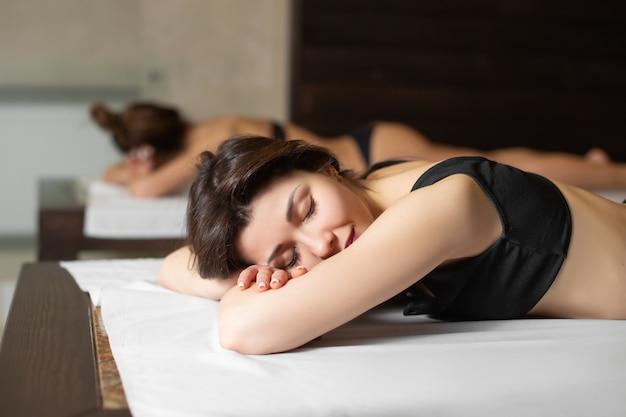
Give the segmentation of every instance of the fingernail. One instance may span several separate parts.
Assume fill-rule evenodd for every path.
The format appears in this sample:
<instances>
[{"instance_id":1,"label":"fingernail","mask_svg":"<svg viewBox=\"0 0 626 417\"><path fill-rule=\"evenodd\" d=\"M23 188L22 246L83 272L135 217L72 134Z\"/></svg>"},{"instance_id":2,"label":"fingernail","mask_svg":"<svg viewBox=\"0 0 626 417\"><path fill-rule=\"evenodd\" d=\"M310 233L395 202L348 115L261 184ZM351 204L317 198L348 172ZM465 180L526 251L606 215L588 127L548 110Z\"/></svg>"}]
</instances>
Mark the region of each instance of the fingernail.
<instances>
[{"instance_id":1,"label":"fingernail","mask_svg":"<svg viewBox=\"0 0 626 417\"><path fill-rule=\"evenodd\" d=\"M273 278L270 283L273 284L278 284L279 282L279 280L275 278Z\"/></svg>"},{"instance_id":2,"label":"fingernail","mask_svg":"<svg viewBox=\"0 0 626 417\"><path fill-rule=\"evenodd\" d=\"M238 287L240 288L244 288L245 283L243 281L239 281L237 284Z\"/></svg>"},{"instance_id":3,"label":"fingernail","mask_svg":"<svg viewBox=\"0 0 626 417\"><path fill-rule=\"evenodd\" d=\"M265 289L267 286L268 285L264 282L260 282L256 285L258 285L258 288L263 289Z\"/></svg>"}]
</instances>

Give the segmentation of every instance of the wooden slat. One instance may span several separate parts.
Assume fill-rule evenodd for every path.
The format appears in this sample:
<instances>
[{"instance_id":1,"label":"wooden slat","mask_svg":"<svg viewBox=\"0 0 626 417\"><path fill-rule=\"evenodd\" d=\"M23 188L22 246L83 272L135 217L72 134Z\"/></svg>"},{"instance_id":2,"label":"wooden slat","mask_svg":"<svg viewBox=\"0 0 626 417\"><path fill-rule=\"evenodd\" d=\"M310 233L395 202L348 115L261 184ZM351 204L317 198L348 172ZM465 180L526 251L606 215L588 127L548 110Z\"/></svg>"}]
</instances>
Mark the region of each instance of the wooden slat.
<instances>
[{"instance_id":1,"label":"wooden slat","mask_svg":"<svg viewBox=\"0 0 626 417\"><path fill-rule=\"evenodd\" d=\"M530 54L524 55L507 52L499 55L486 55L477 53L424 50L413 50L399 47L380 49L368 48L308 47L300 52L300 80L301 84L314 83L338 83L370 85L445 86L506 89L517 88L542 88L548 90L563 90L588 92L613 93L617 90L626 91L626 60L597 62L578 58L565 58L547 54Z\"/></svg>"},{"instance_id":2,"label":"wooden slat","mask_svg":"<svg viewBox=\"0 0 626 417\"><path fill-rule=\"evenodd\" d=\"M471 51L486 54L503 52L555 54L564 56L601 57L607 58L623 52L624 43L621 37L626 29L622 26L623 22L600 22L584 25L576 21L568 22L525 19L517 20L501 18L465 16L456 14L447 16L400 15L396 16L327 16L305 22L302 28L302 40L305 45L318 46L328 45L348 47L399 47L418 49L433 49Z\"/></svg>"},{"instance_id":3,"label":"wooden slat","mask_svg":"<svg viewBox=\"0 0 626 417\"><path fill-rule=\"evenodd\" d=\"M517 90L509 91L411 88L402 86L365 88L361 86L316 85L303 87L296 106L299 111L297 115L300 121L314 130L331 135L348 132L357 126L372 120L394 120L410 124L432 139L437 141L485 149L507 146L528 146L548 150L568 150L578 153L584 153L601 139L604 147L614 158L626 161L626 124L621 122L622 96L607 96L598 100L591 95Z\"/></svg>"},{"instance_id":4,"label":"wooden slat","mask_svg":"<svg viewBox=\"0 0 626 417\"><path fill-rule=\"evenodd\" d=\"M547 0L506 1L498 0L389 0L383 1L373 0L296 0L302 14L306 15L306 19L313 19L319 16L330 16L339 14L348 15L428 14L437 15L453 13L467 15L479 15L496 17L509 16L515 16L522 17L526 16L567 20L620 20L619 11L623 12L626 7L622 0L599 0L595 1Z\"/></svg>"},{"instance_id":5,"label":"wooden slat","mask_svg":"<svg viewBox=\"0 0 626 417\"><path fill-rule=\"evenodd\" d=\"M102 408L106 410L121 410L128 409L128 405L125 393L119 372L109 343L109 339L104 324L102 316L101 307L98 306L93 309L93 323L94 343L96 354L99 383L102 402Z\"/></svg>"},{"instance_id":6,"label":"wooden slat","mask_svg":"<svg viewBox=\"0 0 626 417\"><path fill-rule=\"evenodd\" d=\"M128 410L102 410L91 324L91 303L87 294L81 291L67 271L54 263L24 264L17 284L0 348L0 414L13 417L102 416L131 416Z\"/></svg>"},{"instance_id":7,"label":"wooden slat","mask_svg":"<svg viewBox=\"0 0 626 417\"><path fill-rule=\"evenodd\" d=\"M543 122L548 123L600 124L604 121L616 120L622 113L621 95L606 95L600 100L594 100L594 94L571 93L554 91L514 90L460 89L419 87L415 88L399 85L379 87L368 87L349 85L305 85L299 89L302 93L298 104L302 109L302 116L313 114L323 119L343 118L370 120L376 110L379 116L388 116L392 113L401 115L404 119L422 120L426 118L433 118L444 121L453 116L455 121L468 122L476 117L495 119L493 123L507 123L522 119L514 114L520 111L529 123Z\"/></svg>"}]
</instances>

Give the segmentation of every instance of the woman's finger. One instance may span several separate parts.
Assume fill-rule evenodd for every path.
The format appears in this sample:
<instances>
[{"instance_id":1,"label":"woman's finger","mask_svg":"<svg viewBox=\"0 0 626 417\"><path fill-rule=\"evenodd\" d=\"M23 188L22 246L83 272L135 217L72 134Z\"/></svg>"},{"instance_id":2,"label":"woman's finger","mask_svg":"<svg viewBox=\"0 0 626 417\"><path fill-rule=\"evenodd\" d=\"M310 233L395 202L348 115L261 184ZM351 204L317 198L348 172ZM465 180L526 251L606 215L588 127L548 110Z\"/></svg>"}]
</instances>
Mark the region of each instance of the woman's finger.
<instances>
[{"instance_id":1,"label":"woman's finger","mask_svg":"<svg viewBox=\"0 0 626 417\"><path fill-rule=\"evenodd\" d=\"M262 292L270 289L270 282L273 271L273 269L269 267L259 267L256 276L256 285L258 290Z\"/></svg>"},{"instance_id":2,"label":"woman's finger","mask_svg":"<svg viewBox=\"0 0 626 417\"><path fill-rule=\"evenodd\" d=\"M299 266L292 270L291 275L292 278L296 278L301 276L307 273L309 271L303 266Z\"/></svg>"},{"instance_id":3,"label":"woman's finger","mask_svg":"<svg viewBox=\"0 0 626 417\"><path fill-rule=\"evenodd\" d=\"M246 268L239 274L237 281L237 285L241 290L249 288L256 279L257 272L259 266L253 265Z\"/></svg>"},{"instance_id":4,"label":"woman's finger","mask_svg":"<svg viewBox=\"0 0 626 417\"><path fill-rule=\"evenodd\" d=\"M280 288L286 284L289 279L289 276L287 272L281 269L275 269L271 276L270 285L271 289L276 289Z\"/></svg>"}]
</instances>

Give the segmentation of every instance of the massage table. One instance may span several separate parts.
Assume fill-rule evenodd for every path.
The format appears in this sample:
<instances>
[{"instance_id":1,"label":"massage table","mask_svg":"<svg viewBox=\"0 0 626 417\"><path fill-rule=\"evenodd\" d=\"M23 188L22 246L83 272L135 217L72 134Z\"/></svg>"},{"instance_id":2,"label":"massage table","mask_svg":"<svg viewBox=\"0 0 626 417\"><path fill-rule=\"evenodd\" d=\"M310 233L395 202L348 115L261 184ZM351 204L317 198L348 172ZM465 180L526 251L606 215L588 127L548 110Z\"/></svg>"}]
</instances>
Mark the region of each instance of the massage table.
<instances>
[{"instance_id":1,"label":"massage table","mask_svg":"<svg viewBox=\"0 0 626 417\"><path fill-rule=\"evenodd\" d=\"M38 216L38 260L42 261L78 259L81 253L92 253L96 251L115 252L117 257L140 256L163 256L181 246L184 236L184 209L187 201L180 195L156 199L141 199L131 198L126 190L116 186L108 185L96 180L84 180L76 178L49 178L40 180L38 194L39 201Z\"/></svg>"},{"instance_id":2,"label":"massage table","mask_svg":"<svg viewBox=\"0 0 626 417\"><path fill-rule=\"evenodd\" d=\"M174 293L157 286L156 277L161 258L120 260L87 260L25 264L20 274L0 350L0 414L10 416L132 416L136 417L181 416L405 416L426 415L449 416L517 416L618 417L626 414L626 321L525 319L500 321L441 322L425 316L404 317L401 306L386 304L294 351L270 355L243 355L222 349L216 339L216 302ZM100 315L106 332L98 328ZM109 345L114 358L106 354Z\"/></svg>"}]
</instances>

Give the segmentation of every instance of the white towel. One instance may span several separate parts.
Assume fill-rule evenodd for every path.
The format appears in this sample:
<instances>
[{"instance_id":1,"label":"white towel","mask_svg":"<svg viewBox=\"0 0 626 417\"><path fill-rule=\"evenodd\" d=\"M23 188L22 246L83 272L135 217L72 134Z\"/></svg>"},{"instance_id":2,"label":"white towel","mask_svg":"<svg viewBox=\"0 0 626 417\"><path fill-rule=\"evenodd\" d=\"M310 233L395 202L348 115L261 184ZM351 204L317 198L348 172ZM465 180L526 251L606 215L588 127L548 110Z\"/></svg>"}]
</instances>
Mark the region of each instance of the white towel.
<instances>
[{"instance_id":1,"label":"white towel","mask_svg":"<svg viewBox=\"0 0 626 417\"><path fill-rule=\"evenodd\" d=\"M86 237L122 239L180 238L185 236L185 216L187 204L187 192L181 192L173 195L155 198L137 198L131 195L126 187L112 184L101 181L92 181L88 185L86 206L85 210L84 233Z\"/></svg>"}]
</instances>

